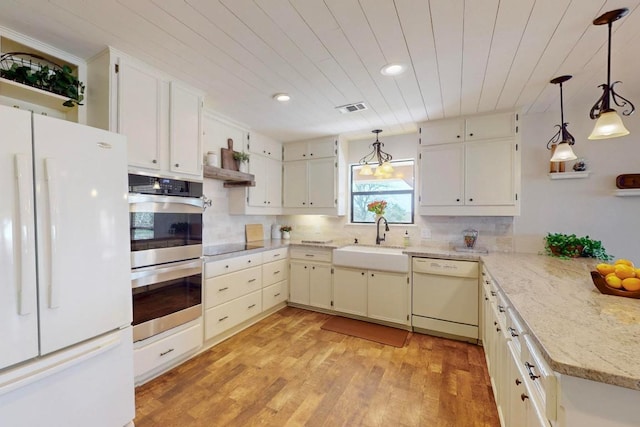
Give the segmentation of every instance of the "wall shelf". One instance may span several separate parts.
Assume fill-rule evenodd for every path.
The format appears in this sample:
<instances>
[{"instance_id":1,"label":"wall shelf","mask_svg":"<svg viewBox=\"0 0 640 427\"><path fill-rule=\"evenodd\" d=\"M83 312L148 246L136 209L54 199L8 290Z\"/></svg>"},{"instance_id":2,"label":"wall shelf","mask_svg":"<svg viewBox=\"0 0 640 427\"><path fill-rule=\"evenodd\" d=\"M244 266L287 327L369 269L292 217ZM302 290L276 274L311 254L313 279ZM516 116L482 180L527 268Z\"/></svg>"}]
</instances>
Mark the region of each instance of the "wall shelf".
<instances>
[{"instance_id":1,"label":"wall shelf","mask_svg":"<svg viewBox=\"0 0 640 427\"><path fill-rule=\"evenodd\" d=\"M224 181L224 188L245 187L255 187L255 176L252 174L206 165L203 166L203 174L205 178L215 179Z\"/></svg>"},{"instance_id":2,"label":"wall shelf","mask_svg":"<svg viewBox=\"0 0 640 427\"><path fill-rule=\"evenodd\" d=\"M623 197L640 196L640 188L636 189L635 188L633 189L618 189L614 191L614 195L619 197Z\"/></svg>"},{"instance_id":3,"label":"wall shelf","mask_svg":"<svg viewBox=\"0 0 640 427\"><path fill-rule=\"evenodd\" d=\"M72 107L66 107L61 105L70 98L50 92L26 85L9 80L4 78L0 78L0 94L11 98L23 100L30 103L41 105L47 108L54 109L65 113L71 110Z\"/></svg>"},{"instance_id":4,"label":"wall shelf","mask_svg":"<svg viewBox=\"0 0 640 427\"><path fill-rule=\"evenodd\" d=\"M550 173L548 174L549 178L553 180L562 179L579 179L588 178L588 177L590 173L589 171L583 171L579 172L562 172Z\"/></svg>"}]
</instances>

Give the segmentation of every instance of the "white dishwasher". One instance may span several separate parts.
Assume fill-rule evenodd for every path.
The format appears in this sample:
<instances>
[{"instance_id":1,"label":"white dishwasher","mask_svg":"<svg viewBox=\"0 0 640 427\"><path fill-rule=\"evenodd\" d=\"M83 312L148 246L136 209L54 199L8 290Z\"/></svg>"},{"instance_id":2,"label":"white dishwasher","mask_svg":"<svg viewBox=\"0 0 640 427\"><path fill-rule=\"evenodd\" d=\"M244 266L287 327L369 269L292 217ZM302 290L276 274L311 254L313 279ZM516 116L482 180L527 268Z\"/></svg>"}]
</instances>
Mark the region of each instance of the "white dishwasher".
<instances>
[{"instance_id":1,"label":"white dishwasher","mask_svg":"<svg viewBox=\"0 0 640 427\"><path fill-rule=\"evenodd\" d=\"M412 262L413 272L412 301L412 323L415 331L436 335L456 338L477 343L479 318L478 313L479 300L478 295L478 263L474 261L465 261L414 257Z\"/></svg>"}]
</instances>

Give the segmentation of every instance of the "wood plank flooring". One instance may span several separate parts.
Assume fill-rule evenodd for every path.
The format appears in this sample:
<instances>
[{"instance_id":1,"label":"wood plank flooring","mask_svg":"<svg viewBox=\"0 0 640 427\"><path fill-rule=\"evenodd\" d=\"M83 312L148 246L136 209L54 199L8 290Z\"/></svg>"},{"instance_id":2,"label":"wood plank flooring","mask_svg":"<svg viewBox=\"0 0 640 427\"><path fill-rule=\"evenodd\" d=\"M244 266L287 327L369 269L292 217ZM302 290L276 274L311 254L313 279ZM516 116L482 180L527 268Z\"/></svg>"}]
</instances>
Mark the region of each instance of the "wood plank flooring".
<instances>
[{"instance_id":1,"label":"wood plank flooring","mask_svg":"<svg viewBox=\"0 0 640 427\"><path fill-rule=\"evenodd\" d=\"M482 347L455 341L419 334L410 333L404 348L397 348L319 329L329 315L288 307L152 381L136 389L136 427L211 426L358 426L500 427L487 371Z\"/></svg>"}]
</instances>

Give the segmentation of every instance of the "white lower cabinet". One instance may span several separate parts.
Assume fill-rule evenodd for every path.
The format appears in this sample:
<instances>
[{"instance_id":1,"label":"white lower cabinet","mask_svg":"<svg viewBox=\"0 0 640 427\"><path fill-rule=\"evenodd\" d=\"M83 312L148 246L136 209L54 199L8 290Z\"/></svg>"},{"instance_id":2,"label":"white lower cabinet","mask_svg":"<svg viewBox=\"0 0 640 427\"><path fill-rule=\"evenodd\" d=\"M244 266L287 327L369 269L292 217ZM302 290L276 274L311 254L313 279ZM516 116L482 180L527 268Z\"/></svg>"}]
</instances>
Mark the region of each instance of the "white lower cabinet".
<instances>
[{"instance_id":1,"label":"white lower cabinet","mask_svg":"<svg viewBox=\"0 0 640 427\"><path fill-rule=\"evenodd\" d=\"M404 273L397 273L339 267L334 267L334 307L336 311L404 325L409 325L409 286L408 275Z\"/></svg>"},{"instance_id":2,"label":"white lower cabinet","mask_svg":"<svg viewBox=\"0 0 640 427\"><path fill-rule=\"evenodd\" d=\"M205 313L205 340L212 338L260 313L262 310L262 291L261 289L248 294L206 310Z\"/></svg>"},{"instance_id":3,"label":"white lower cabinet","mask_svg":"<svg viewBox=\"0 0 640 427\"><path fill-rule=\"evenodd\" d=\"M288 274L287 247L263 253L262 276L263 281L262 296L262 307L263 311L270 309L286 301L288 297Z\"/></svg>"},{"instance_id":4,"label":"white lower cabinet","mask_svg":"<svg viewBox=\"0 0 640 427\"><path fill-rule=\"evenodd\" d=\"M263 311L265 311L276 306L281 303L286 302L288 294L288 290L287 281L282 281L277 283L263 288L262 291L263 307Z\"/></svg>"},{"instance_id":5,"label":"white lower cabinet","mask_svg":"<svg viewBox=\"0 0 640 427\"><path fill-rule=\"evenodd\" d=\"M332 254L331 249L319 248L308 248L300 247L291 249L290 254L290 290L289 301L293 303L324 309L332 309L332 283L331 264Z\"/></svg>"}]
</instances>

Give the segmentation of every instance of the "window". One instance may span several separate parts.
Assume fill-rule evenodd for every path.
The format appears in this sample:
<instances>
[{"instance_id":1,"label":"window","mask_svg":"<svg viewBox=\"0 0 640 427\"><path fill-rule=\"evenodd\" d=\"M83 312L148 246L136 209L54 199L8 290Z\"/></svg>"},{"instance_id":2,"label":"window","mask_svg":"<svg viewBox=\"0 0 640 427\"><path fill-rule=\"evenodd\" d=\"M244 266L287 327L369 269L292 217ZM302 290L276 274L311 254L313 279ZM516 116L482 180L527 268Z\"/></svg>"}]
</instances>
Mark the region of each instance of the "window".
<instances>
[{"instance_id":1,"label":"window","mask_svg":"<svg viewBox=\"0 0 640 427\"><path fill-rule=\"evenodd\" d=\"M413 224L414 218L414 160L392 161L393 170L390 176L360 175L361 165L351 165L351 223L375 223L375 213L367 211L367 204L377 200L385 200L387 204L384 216L390 224Z\"/></svg>"}]
</instances>

